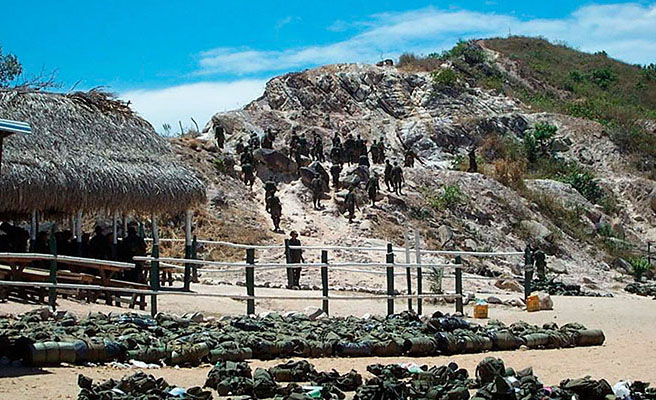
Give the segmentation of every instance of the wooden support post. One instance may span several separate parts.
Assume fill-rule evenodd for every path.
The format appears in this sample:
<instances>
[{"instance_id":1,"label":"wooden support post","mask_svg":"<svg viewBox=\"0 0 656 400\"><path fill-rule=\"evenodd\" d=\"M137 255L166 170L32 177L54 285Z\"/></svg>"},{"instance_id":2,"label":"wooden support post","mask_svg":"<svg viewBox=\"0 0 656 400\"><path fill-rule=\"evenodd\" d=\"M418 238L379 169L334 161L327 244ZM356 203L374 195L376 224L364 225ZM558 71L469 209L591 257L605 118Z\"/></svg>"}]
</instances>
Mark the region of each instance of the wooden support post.
<instances>
[{"instance_id":1,"label":"wooden support post","mask_svg":"<svg viewBox=\"0 0 656 400\"><path fill-rule=\"evenodd\" d=\"M463 302L462 269L462 260L461 256L456 256L455 263L455 288L457 296L455 300L456 307L456 311L464 315Z\"/></svg>"},{"instance_id":2,"label":"wooden support post","mask_svg":"<svg viewBox=\"0 0 656 400\"><path fill-rule=\"evenodd\" d=\"M321 257L321 264L325 264L321 266L322 295L324 297L328 297L328 250L322 250ZM326 315L329 315L329 299L324 298L322 302L322 308Z\"/></svg>"},{"instance_id":3,"label":"wooden support post","mask_svg":"<svg viewBox=\"0 0 656 400\"><path fill-rule=\"evenodd\" d=\"M32 214L30 230L30 237L29 250L30 252L34 252L35 242L36 244L36 239L38 231L38 212L35 210L33 210Z\"/></svg>"},{"instance_id":4,"label":"wooden support post","mask_svg":"<svg viewBox=\"0 0 656 400\"><path fill-rule=\"evenodd\" d=\"M158 231L157 220L155 215L153 213L152 220L152 232L153 240L151 257L155 260L151 261L150 282L151 286L151 290L158 291L160 287L159 282L159 244L160 244ZM151 314L153 317L158 313L157 306L157 295L153 294L151 297Z\"/></svg>"},{"instance_id":5,"label":"wooden support post","mask_svg":"<svg viewBox=\"0 0 656 400\"><path fill-rule=\"evenodd\" d=\"M416 264L421 264L421 243L419 231L415 229L415 254ZM422 268L418 266L417 271L417 294L421 295L423 291L423 283ZM423 310L423 306L421 297L417 297L417 313L422 316Z\"/></svg>"},{"instance_id":6,"label":"wooden support post","mask_svg":"<svg viewBox=\"0 0 656 400\"><path fill-rule=\"evenodd\" d=\"M388 243L387 247L386 262L387 264L391 264L386 267L387 283L387 294L388 298L387 303L387 315L391 315L394 314L394 297L393 299L395 289L394 288L394 265L390 265L394 263L394 256L392 244ZM393 298L389 298L390 295Z\"/></svg>"},{"instance_id":7,"label":"wooden support post","mask_svg":"<svg viewBox=\"0 0 656 400\"><path fill-rule=\"evenodd\" d=\"M251 265L245 267L246 273L246 280L247 296L254 296L254 275L255 253L255 249L250 248L246 252L246 263ZM255 299L247 299L247 315L255 314Z\"/></svg>"},{"instance_id":8,"label":"wooden support post","mask_svg":"<svg viewBox=\"0 0 656 400\"><path fill-rule=\"evenodd\" d=\"M123 214L122 224L123 226L122 238L123 238L127 237L128 225L128 220L129 216L127 214Z\"/></svg>"},{"instance_id":9,"label":"wooden support post","mask_svg":"<svg viewBox=\"0 0 656 400\"><path fill-rule=\"evenodd\" d=\"M293 273L291 268L287 266L286 270L287 278L287 289L291 289L294 283L293 278ZM285 239L284 242L285 250L285 254L286 264L290 264L290 254L289 243L289 239Z\"/></svg>"},{"instance_id":10,"label":"wooden support post","mask_svg":"<svg viewBox=\"0 0 656 400\"><path fill-rule=\"evenodd\" d=\"M191 255L191 259L196 260L197 258L197 252L198 244L197 237L198 236L194 235L192 240ZM197 283L199 282L198 273L198 268L197 264L193 264L192 267L192 282Z\"/></svg>"},{"instance_id":11,"label":"wooden support post","mask_svg":"<svg viewBox=\"0 0 656 400\"><path fill-rule=\"evenodd\" d=\"M76 255L79 257L83 256L82 255L82 210L78 210L78 211L75 218L75 224L76 248Z\"/></svg>"},{"instance_id":12,"label":"wooden support post","mask_svg":"<svg viewBox=\"0 0 656 400\"><path fill-rule=\"evenodd\" d=\"M56 226L57 225L53 224L50 234L49 241L49 246L50 254L57 256L57 248L55 234ZM50 260L49 277L49 281L52 285L57 283L56 273L57 275L57 263L56 259ZM53 313L56 309L56 288L49 288L49 306Z\"/></svg>"},{"instance_id":13,"label":"wooden support post","mask_svg":"<svg viewBox=\"0 0 656 400\"><path fill-rule=\"evenodd\" d=\"M192 214L191 210L187 210L185 216L185 259L191 259L191 246L192 242L191 231L191 224ZM191 263L185 263L184 278L184 291L190 291L191 271Z\"/></svg>"},{"instance_id":14,"label":"wooden support post","mask_svg":"<svg viewBox=\"0 0 656 400\"><path fill-rule=\"evenodd\" d=\"M118 212L114 210L112 217L112 236L113 234L112 240L111 259L114 260L118 259L117 258L118 240Z\"/></svg>"},{"instance_id":15,"label":"wooden support post","mask_svg":"<svg viewBox=\"0 0 656 400\"><path fill-rule=\"evenodd\" d=\"M532 250L529 244L526 245L524 252L525 263L524 268L524 299L526 302L529 296L530 296L532 291L531 287L533 276L533 259Z\"/></svg>"},{"instance_id":16,"label":"wooden support post","mask_svg":"<svg viewBox=\"0 0 656 400\"><path fill-rule=\"evenodd\" d=\"M407 230L404 232L405 252L405 258L406 264L410 264L411 260L410 259L410 246L408 237L409 233ZM411 268L406 266L406 276L407 292L410 297L412 294L412 281ZM408 298L408 310L411 311L413 310L413 305L412 298Z\"/></svg>"}]
</instances>

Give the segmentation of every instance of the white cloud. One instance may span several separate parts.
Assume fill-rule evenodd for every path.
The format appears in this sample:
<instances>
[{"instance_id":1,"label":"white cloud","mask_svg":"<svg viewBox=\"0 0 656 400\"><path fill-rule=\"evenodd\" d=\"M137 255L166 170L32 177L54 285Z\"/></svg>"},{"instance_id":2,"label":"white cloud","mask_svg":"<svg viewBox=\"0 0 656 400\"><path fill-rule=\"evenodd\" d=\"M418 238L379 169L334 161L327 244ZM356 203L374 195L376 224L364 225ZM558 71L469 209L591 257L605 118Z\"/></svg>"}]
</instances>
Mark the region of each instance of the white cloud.
<instances>
[{"instance_id":1,"label":"white cloud","mask_svg":"<svg viewBox=\"0 0 656 400\"><path fill-rule=\"evenodd\" d=\"M633 63L644 63L653 62L653 55L656 48L656 5L643 6L638 3L585 6L578 9L569 16L557 19L522 19L509 15L465 11L446 11L431 7L399 13L385 13L372 16L369 21L350 23L338 21L328 30L343 30L347 26L361 26L364 30L346 40L326 45L268 51L234 48L218 48L200 53L199 74L213 74L217 73L241 75L269 71L281 71L330 63L347 62L372 62L384 57L395 57L406 51L425 53L440 50L451 45L460 38L503 36L509 34L538 35L554 40L561 40L586 51L606 50L611 56Z\"/></svg>"},{"instance_id":2,"label":"white cloud","mask_svg":"<svg viewBox=\"0 0 656 400\"><path fill-rule=\"evenodd\" d=\"M172 127L172 132L179 132L179 126L178 121L182 121L184 128L193 126L190 116L194 118L202 129L205 124L215 112L240 108L261 95L267 80L248 79L229 82L204 82L175 86L163 89L143 90L135 90L121 93L120 97L125 100L130 100L133 108L153 125L158 132L162 132L162 125L168 122Z\"/></svg>"}]
</instances>

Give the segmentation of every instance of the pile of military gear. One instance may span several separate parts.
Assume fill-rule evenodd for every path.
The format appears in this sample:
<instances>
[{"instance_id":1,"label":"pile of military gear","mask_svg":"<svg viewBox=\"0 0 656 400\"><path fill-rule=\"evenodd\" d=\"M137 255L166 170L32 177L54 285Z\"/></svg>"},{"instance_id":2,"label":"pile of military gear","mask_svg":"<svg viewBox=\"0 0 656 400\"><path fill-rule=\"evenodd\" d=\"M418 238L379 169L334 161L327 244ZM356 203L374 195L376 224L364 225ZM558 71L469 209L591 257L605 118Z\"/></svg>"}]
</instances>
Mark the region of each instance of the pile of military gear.
<instances>
[{"instance_id":1,"label":"pile of military gear","mask_svg":"<svg viewBox=\"0 0 656 400\"><path fill-rule=\"evenodd\" d=\"M656 298L656 282L643 283L641 282L632 282L625 287L625 291L635 294L643 296L647 296Z\"/></svg>"},{"instance_id":2,"label":"pile of military gear","mask_svg":"<svg viewBox=\"0 0 656 400\"><path fill-rule=\"evenodd\" d=\"M470 377L468 371L453 363L439 367L413 364L374 364L366 367L372 377L363 382L362 377L354 371L341 375L335 371L318 373L308 361L290 361L267 369L257 368L253 374L247 362L219 362L209 373L204 387L216 390L219 396L243 396L247 398L262 399L266 398L300 400L315 398L342 400L346 398L345 392L354 392L353 400L432 400L441 399L464 400L530 400L553 399L610 400L626 398L637 399L656 399L656 390L648 388L649 384L641 382L621 382L611 388L606 380L594 380L587 377L579 379L566 379L556 386L545 386L534 374L531 367L518 371L506 367L501 359L487 357L480 362L475 371L475 377ZM102 399L145 399L152 400L168 398L210 399L212 394L197 387L189 389L171 387L163 380L138 372L119 381L110 380L94 386L91 380L80 375L78 383L81 388L79 399L87 400Z\"/></svg>"},{"instance_id":3,"label":"pile of military gear","mask_svg":"<svg viewBox=\"0 0 656 400\"><path fill-rule=\"evenodd\" d=\"M536 291L545 292L551 295L570 296L599 297L613 297L611 293L605 294L583 290L582 290L580 285L574 284L568 284L555 280L555 277L550 279L542 279L534 280L531 284L531 290Z\"/></svg>"},{"instance_id":4,"label":"pile of military gear","mask_svg":"<svg viewBox=\"0 0 656 400\"><path fill-rule=\"evenodd\" d=\"M124 377L119 381L112 379L96 384L91 379L81 375L78 376L78 385L80 389L78 400L98 400L102 399L125 400L148 400L171 399L178 398L192 400L208 400L213 398L212 393L199 387L194 387L186 389L169 385L163 378L156 378L152 375L148 375L142 372L139 372L132 375Z\"/></svg>"},{"instance_id":5,"label":"pile of military gear","mask_svg":"<svg viewBox=\"0 0 656 400\"><path fill-rule=\"evenodd\" d=\"M588 329L578 324L534 326L519 322L506 326L497 321L490 321L485 327L458 317L437 313L422 319L410 311L385 317L379 316L366 318L348 317L326 318L314 320L302 313L294 313L287 316L271 313L261 316L228 317L210 321L161 313L152 318L146 315L93 313L78 321L72 314L54 315L34 311L17 318L10 317L0 318L0 355L36 366L65 362L79 364L131 360L171 365L197 365L202 362L233 361L298 357L312 357L419 356L480 352L495 350L514 350L524 345L532 349L600 345L605 339L601 331Z\"/></svg>"}]
</instances>

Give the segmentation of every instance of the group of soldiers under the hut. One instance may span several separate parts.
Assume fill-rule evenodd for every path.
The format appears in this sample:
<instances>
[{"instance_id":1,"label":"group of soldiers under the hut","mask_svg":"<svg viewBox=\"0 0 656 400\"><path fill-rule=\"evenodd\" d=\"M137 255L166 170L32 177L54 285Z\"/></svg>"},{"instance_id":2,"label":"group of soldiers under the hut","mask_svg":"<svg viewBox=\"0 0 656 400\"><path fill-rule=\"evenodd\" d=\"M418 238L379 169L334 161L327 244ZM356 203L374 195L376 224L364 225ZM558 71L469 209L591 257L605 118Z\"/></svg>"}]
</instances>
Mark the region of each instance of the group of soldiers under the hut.
<instances>
[{"instance_id":1,"label":"group of soldiers under the hut","mask_svg":"<svg viewBox=\"0 0 656 400\"><path fill-rule=\"evenodd\" d=\"M56 255L75 256L103 260L108 260L135 263L135 268L127 271L120 278L134 282L145 283L145 278L143 262L134 262L133 257L146 255L147 248L144 238L139 235L135 224L130 224L127 229L126 235L114 244L114 234L111 230L107 234L101 226L96 226L92 237L87 233L83 233L78 241L71 230L58 231L54 233L54 242ZM0 252L21 253L28 252L46 254L51 254L51 233L48 229L37 232L34 242L30 242L30 236L27 230L4 221L0 226ZM93 274L98 272L92 269L70 265L71 270ZM45 263L34 262L32 266L39 268L48 268Z\"/></svg>"}]
</instances>

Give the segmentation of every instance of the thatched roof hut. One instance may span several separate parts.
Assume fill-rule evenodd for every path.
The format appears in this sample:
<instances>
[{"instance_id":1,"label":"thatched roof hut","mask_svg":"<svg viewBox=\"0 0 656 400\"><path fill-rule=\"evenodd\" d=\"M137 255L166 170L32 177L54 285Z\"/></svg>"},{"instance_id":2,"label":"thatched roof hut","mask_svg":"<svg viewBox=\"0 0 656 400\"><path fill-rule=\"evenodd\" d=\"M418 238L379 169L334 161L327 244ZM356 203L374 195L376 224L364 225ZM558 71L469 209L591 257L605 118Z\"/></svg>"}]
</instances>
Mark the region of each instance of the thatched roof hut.
<instances>
[{"instance_id":1,"label":"thatched roof hut","mask_svg":"<svg viewBox=\"0 0 656 400\"><path fill-rule=\"evenodd\" d=\"M36 210L45 212L73 214L78 210L93 211L115 211L145 213L157 213L178 212L192 207L205 200L205 186L193 173L176 161L168 143L158 136L151 125L132 111L128 105L99 91L59 94L34 91L0 90L0 118L29 122L32 129L31 134L16 134L5 138L4 160L0 174L0 214L26 214Z\"/></svg>"}]
</instances>

